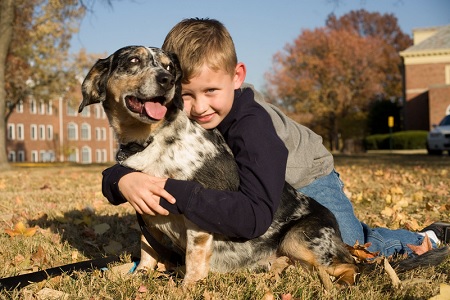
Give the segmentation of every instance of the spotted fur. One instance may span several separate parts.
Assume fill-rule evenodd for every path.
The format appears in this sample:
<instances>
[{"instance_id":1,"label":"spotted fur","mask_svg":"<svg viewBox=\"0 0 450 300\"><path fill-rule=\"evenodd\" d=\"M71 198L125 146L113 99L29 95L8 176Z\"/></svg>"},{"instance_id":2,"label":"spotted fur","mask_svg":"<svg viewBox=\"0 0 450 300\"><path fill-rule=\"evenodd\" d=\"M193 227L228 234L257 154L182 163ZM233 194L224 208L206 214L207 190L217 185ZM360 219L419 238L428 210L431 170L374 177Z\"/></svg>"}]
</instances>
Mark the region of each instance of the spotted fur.
<instances>
[{"instance_id":1,"label":"spotted fur","mask_svg":"<svg viewBox=\"0 0 450 300\"><path fill-rule=\"evenodd\" d=\"M120 49L106 59L99 60L90 71L82 85L83 99L79 112L87 105L101 102L112 126L121 144L137 144L143 151L120 156L122 164L155 176L197 181L207 188L229 190L237 190L239 181L236 164L231 152L219 132L215 130L206 130L188 118L184 112L181 94L181 73L179 65L175 57L155 48L131 46ZM353 284L358 269L342 241L336 220L330 211L312 199L298 192L286 182L279 208L270 227L264 235L250 240L231 239L218 234L211 234L202 230L181 215L143 217L154 238L161 239L166 235L186 256L186 272L184 283L189 284L206 277L209 271L229 272L243 268L269 267L270 258L287 255L293 262L299 262L309 268L325 268L329 274L337 277L340 282ZM155 120L141 110L139 102L126 103L130 96L141 99L142 106L145 101L158 101L168 109L164 119ZM142 237L141 262L137 269L153 269L156 265L159 256Z\"/></svg>"}]
</instances>

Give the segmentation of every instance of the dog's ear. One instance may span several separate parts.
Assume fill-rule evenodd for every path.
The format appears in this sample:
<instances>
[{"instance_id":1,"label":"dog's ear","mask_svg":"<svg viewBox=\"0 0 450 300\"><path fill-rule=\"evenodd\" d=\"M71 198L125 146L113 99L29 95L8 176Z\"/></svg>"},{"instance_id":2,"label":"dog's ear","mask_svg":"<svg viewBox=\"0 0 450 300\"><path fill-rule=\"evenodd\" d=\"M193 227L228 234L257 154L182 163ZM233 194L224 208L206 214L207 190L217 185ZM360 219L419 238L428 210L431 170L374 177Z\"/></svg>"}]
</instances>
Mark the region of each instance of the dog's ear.
<instances>
[{"instance_id":1,"label":"dog's ear","mask_svg":"<svg viewBox=\"0 0 450 300\"><path fill-rule=\"evenodd\" d=\"M113 54L107 58L98 60L88 73L82 84L82 92L83 98L82 102L79 107L78 112L80 113L84 108L86 106L104 101L106 97L106 85L112 59Z\"/></svg>"},{"instance_id":2,"label":"dog's ear","mask_svg":"<svg viewBox=\"0 0 450 300\"><path fill-rule=\"evenodd\" d=\"M176 106L178 108L181 110L185 109L184 108L184 103L181 95L182 93L182 82L183 74L179 60L176 54L171 52L168 54L170 58L174 64L176 73L175 74L175 86L176 86L174 99L173 102Z\"/></svg>"}]
</instances>

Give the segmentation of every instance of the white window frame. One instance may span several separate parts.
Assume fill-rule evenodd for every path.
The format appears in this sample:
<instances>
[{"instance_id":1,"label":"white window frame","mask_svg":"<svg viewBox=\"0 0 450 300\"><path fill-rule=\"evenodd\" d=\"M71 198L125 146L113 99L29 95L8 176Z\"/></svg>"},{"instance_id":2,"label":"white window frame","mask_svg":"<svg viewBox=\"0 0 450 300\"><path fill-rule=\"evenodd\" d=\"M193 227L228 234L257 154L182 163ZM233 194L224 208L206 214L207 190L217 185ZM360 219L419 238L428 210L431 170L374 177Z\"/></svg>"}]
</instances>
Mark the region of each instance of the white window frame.
<instances>
[{"instance_id":1,"label":"white window frame","mask_svg":"<svg viewBox=\"0 0 450 300\"><path fill-rule=\"evenodd\" d=\"M18 113L23 113L24 109L23 101L21 99L17 104L15 110Z\"/></svg>"},{"instance_id":2,"label":"white window frame","mask_svg":"<svg viewBox=\"0 0 450 300\"><path fill-rule=\"evenodd\" d=\"M37 112L37 107L36 100L33 98L31 98L29 102L30 106L30 113L32 114L36 114Z\"/></svg>"},{"instance_id":3,"label":"white window frame","mask_svg":"<svg viewBox=\"0 0 450 300\"><path fill-rule=\"evenodd\" d=\"M16 126L17 136L17 140L23 141L25 138L24 124L17 124Z\"/></svg>"},{"instance_id":4,"label":"white window frame","mask_svg":"<svg viewBox=\"0 0 450 300\"><path fill-rule=\"evenodd\" d=\"M38 134L37 125L35 124L31 124L30 127L30 139L34 141L37 140L38 136Z\"/></svg>"},{"instance_id":5,"label":"white window frame","mask_svg":"<svg viewBox=\"0 0 450 300\"><path fill-rule=\"evenodd\" d=\"M45 140L46 138L46 129L45 125L41 125L43 124L39 125L38 136L39 136L39 140Z\"/></svg>"},{"instance_id":6,"label":"white window frame","mask_svg":"<svg viewBox=\"0 0 450 300\"><path fill-rule=\"evenodd\" d=\"M83 146L81 150L81 163L85 164L89 164L92 163L92 152L91 148L87 146Z\"/></svg>"},{"instance_id":7,"label":"white window frame","mask_svg":"<svg viewBox=\"0 0 450 300\"><path fill-rule=\"evenodd\" d=\"M53 126L51 125L47 125L47 130L46 132L47 136L47 140L51 141L52 139L53 141Z\"/></svg>"},{"instance_id":8,"label":"white window frame","mask_svg":"<svg viewBox=\"0 0 450 300\"><path fill-rule=\"evenodd\" d=\"M53 113L53 103L51 99L48 103L47 108L47 115L52 115Z\"/></svg>"},{"instance_id":9,"label":"white window frame","mask_svg":"<svg viewBox=\"0 0 450 300\"><path fill-rule=\"evenodd\" d=\"M32 150L31 153L31 162L38 162L39 157L38 155L38 151L36 150Z\"/></svg>"},{"instance_id":10,"label":"white window frame","mask_svg":"<svg viewBox=\"0 0 450 300\"><path fill-rule=\"evenodd\" d=\"M15 140L15 135L16 137L15 130L15 124L13 123L8 123L7 128L7 139L10 140Z\"/></svg>"},{"instance_id":11,"label":"white window frame","mask_svg":"<svg viewBox=\"0 0 450 300\"><path fill-rule=\"evenodd\" d=\"M76 123L71 122L67 124L68 136L68 140L73 141L78 140L78 127Z\"/></svg>"},{"instance_id":12,"label":"white window frame","mask_svg":"<svg viewBox=\"0 0 450 300\"><path fill-rule=\"evenodd\" d=\"M91 140L91 128L90 124L86 123L82 123L81 125L80 132L81 132L80 136L80 140L88 141Z\"/></svg>"},{"instance_id":13,"label":"white window frame","mask_svg":"<svg viewBox=\"0 0 450 300\"><path fill-rule=\"evenodd\" d=\"M17 161L20 162L24 162L26 158L25 157L25 151L23 150L19 150L18 153Z\"/></svg>"}]
</instances>

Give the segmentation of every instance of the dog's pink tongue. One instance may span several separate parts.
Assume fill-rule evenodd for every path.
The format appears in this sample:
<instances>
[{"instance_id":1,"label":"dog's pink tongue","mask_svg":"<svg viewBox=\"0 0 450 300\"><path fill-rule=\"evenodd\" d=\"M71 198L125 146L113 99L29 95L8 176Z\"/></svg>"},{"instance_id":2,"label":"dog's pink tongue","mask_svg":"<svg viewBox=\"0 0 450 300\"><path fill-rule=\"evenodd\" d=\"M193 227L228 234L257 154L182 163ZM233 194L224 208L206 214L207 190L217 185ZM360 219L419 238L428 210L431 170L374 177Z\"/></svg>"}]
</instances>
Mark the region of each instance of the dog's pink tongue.
<instances>
[{"instance_id":1,"label":"dog's pink tongue","mask_svg":"<svg viewBox=\"0 0 450 300\"><path fill-rule=\"evenodd\" d=\"M167 111L167 108L160 103L158 102L154 102L148 101L150 102L145 102L144 106L147 113L151 118L158 120L162 119L165 115Z\"/></svg>"}]
</instances>

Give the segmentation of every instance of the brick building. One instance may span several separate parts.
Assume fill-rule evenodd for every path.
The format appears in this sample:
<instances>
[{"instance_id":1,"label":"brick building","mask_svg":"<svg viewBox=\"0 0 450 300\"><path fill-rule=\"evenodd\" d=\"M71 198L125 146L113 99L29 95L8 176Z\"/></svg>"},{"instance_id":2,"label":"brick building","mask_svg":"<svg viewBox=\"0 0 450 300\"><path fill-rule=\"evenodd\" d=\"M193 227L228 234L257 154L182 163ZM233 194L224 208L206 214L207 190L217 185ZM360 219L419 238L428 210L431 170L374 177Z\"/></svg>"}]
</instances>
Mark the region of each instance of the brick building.
<instances>
[{"instance_id":1,"label":"brick building","mask_svg":"<svg viewBox=\"0 0 450 300\"><path fill-rule=\"evenodd\" d=\"M30 97L17 105L15 110L8 119L6 149L9 162L61 162L100 163L114 161L117 144L105 114L101 105L92 105L84 108L82 113L77 113L78 105L62 99L46 102Z\"/></svg>"},{"instance_id":2,"label":"brick building","mask_svg":"<svg viewBox=\"0 0 450 300\"><path fill-rule=\"evenodd\" d=\"M437 27L416 29L413 32L414 45L399 53L403 59L404 76L404 89L405 107L404 112L405 130L430 130L434 124L438 124L444 116L450 114L450 25Z\"/></svg>"}]
</instances>

